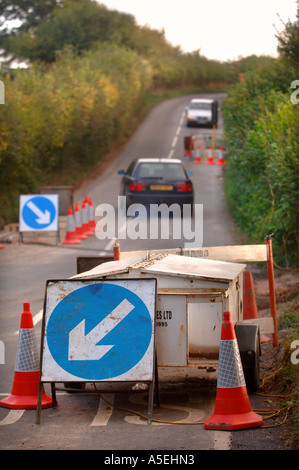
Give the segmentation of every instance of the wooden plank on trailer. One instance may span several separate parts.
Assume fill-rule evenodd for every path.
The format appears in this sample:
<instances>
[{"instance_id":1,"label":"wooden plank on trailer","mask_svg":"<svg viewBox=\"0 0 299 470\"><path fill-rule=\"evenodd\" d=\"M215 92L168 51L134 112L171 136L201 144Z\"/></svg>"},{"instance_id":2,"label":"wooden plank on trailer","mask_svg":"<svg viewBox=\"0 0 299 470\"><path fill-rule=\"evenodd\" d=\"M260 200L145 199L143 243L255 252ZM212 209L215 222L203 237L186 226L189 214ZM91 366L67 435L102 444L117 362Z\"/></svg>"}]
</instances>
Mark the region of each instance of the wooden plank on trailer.
<instances>
[{"instance_id":1,"label":"wooden plank on trailer","mask_svg":"<svg viewBox=\"0 0 299 470\"><path fill-rule=\"evenodd\" d=\"M241 245L227 246L205 247L185 249L183 248L165 249L161 249L149 251L143 251L121 252L120 255L120 259L130 258L164 253L167 254L173 254L194 257L199 258L212 259L220 261L237 262L264 262L268 261L268 254L267 245Z\"/></svg>"},{"instance_id":2,"label":"wooden plank on trailer","mask_svg":"<svg viewBox=\"0 0 299 470\"><path fill-rule=\"evenodd\" d=\"M261 334L273 334L274 332L274 327L273 318L271 317L263 317L261 318L247 319L242 322L243 323L259 325Z\"/></svg>"}]
</instances>

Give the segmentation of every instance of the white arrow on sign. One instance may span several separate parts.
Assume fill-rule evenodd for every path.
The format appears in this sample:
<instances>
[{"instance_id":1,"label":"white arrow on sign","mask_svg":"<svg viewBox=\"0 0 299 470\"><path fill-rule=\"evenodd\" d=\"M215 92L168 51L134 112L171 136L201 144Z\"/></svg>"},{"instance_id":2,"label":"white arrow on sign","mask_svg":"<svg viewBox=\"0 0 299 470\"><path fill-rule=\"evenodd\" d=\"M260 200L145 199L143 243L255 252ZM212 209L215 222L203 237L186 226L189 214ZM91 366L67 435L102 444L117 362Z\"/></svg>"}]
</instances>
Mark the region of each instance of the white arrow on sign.
<instances>
[{"instance_id":1,"label":"white arrow on sign","mask_svg":"<svg viewBox=\"0 0 299 470\"><path fill-rule=\"evenodd\" d=\"M69 334L69 344L68 359L80 361L85 360L99 360L115 345L96 345L101 340L125 318L135 307L127 300L125 299L94 328L85 336L85 320L82 320Z\"/></svg>"},{"instance_id":2,"label":"white arrow on sign","mask_svg":"<svg viewBox=\"0 0 299 470\"><path fill-rule=\"evenodd\" d=\"M49 224L50 222L50 212L47 210L44 211L46 212L42 212L32 201L29 201L27 205L32 212L38 217L36 220L37 223L42 224Z\"/></svg>"}]
</instances>

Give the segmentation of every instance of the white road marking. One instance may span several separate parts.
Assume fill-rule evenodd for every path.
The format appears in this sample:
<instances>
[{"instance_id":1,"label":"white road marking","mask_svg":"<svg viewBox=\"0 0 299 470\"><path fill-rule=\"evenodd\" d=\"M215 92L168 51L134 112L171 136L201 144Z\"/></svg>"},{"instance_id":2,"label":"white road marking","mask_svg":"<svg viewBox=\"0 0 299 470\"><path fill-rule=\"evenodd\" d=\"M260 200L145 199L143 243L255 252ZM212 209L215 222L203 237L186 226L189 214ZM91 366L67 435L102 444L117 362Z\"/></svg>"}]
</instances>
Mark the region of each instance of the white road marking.
<instances>
[{"instance_id":1,"label":"white road marking","mask_svg":"<svg viewBox=\"0 0 299 470\"><path fill-rule=\"evenodd\" d=\"M176 145L177 145L179 135L182 129L183 120L184 120L185 111L184 110L181 116L179 124L176 130L175 135L172 142L170 151L167 157L169 159L171 159L174 153Z\"/></svg>"},{"instance_id":2,"label":"white road marking","mask_svg":"<svg viewBox=\"0 0 299 470\"><path fill-rule=\"evenodd\" d=\"M176 145L178 140L178 136L176 134L175 136L172 143L172 148L175 148Z\"/></svg>"},{"instance_id":3,"label":"white road marking","mask_svg":"<svg viewBox=\"0 0 299 470\"><path fill-rule=\"evenodd\" d=\"M1 421L0 422L0 426L8 425L13 424L19 420L22 416L25 410L10 410L10 411L6 417Z\"/></svg>"},{"instance_id":4,"label":"white road marking","mask_svg":"<svg viewBox=\"0 0 299 470\"><path fill-rule=\"evenodd\" d=\"M98 411L92 423L91 422L91 426L106 426L108 423L112 415L113 411L113 406L110 405L104 400L101 397L100 400ZM107 400L113 405L114 401L115 393L107 395ZM103 397L105 397L106 398L104 394Z\"/></svg>"},{"instance_id":5,"label":"white road marking","mask_svg":"<svg viewBox=\"0 0 299 470\"><path fill-rule=\"evenodd\" d=\"M174 153L174 149L172 148L169 153L167 157L167 158L171 159Z\"/></svg>"}]
</instances>

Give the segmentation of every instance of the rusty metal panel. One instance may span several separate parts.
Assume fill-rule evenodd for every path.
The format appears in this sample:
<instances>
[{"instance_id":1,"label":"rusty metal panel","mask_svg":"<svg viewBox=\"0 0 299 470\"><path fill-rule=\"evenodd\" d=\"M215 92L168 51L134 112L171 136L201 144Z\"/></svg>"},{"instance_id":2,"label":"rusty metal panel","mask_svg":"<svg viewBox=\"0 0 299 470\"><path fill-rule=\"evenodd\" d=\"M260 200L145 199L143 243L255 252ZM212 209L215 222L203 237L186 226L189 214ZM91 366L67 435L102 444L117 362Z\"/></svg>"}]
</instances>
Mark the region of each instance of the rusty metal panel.
<instances>
[{"instance_id":1,"label":"rusty metal panel","mask_svg":"<svg viewBox=\"0 0 299 470\"><path fill-rule=\"evenodd\" d=\"M132 259L128 259L116 261L111 261L103 263L89 270L72 277L74 279L99 279L105 276L124 274L128 273L131 266L133 264L137 261L144 258L136 258Z\"/></svg>"},{"instance_id":2,"label":"rusty metal panel","mask_svg":"<svg viewBox=\"0 0 299 470\"><path fill-rule=\"evenodd\" d=\"M77 257L77 274L80 274L84 272L88 271L101 264L107 262L112 261L115 259L113 257L105 256L94 256L96 257L91 256L85 257L87 256L83 257Z\"/></svg>"},{"instance_id":3,"label":"rusty metal panel","mask_svg":"<svg viewBox=\"0 0 299 470\"><path fill-rule=\"evenodd\" d=\"M41 194L58 194L59 196L59 215L67 215L69 206L73 206L73 187L71 186L43 186L39 188Z\"/></svg>"}]
</instances>

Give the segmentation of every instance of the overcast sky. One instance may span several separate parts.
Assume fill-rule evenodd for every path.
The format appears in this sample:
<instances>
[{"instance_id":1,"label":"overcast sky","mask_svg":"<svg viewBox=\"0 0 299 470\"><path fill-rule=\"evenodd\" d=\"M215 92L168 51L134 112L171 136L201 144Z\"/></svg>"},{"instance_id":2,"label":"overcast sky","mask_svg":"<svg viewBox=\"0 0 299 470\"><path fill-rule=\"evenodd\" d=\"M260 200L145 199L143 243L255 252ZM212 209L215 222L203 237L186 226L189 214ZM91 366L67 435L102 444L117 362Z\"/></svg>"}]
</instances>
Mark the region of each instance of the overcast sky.
<instances>
[{"instance_id":1,"label":"overcast sky","mask_svg":"<svg viewBox=\"0 0 299 470\"><path fill-rule=\"evenodd\" d=\"M140 25L148 24L151 28L160 30L164 27L166 39L174 46L180 46L184 53L200 49L202 54L210 59L227 60L233 60L241 56L245 57L252 54L277 56L277 41L275 37L276 32L284 29L282 22L295 21L297 8L296 0L164 0L97 0L109 9L132 14Z\"/></svg>"}]
</instances>

